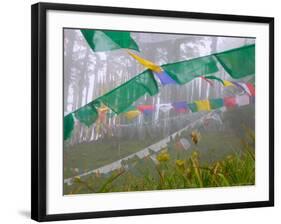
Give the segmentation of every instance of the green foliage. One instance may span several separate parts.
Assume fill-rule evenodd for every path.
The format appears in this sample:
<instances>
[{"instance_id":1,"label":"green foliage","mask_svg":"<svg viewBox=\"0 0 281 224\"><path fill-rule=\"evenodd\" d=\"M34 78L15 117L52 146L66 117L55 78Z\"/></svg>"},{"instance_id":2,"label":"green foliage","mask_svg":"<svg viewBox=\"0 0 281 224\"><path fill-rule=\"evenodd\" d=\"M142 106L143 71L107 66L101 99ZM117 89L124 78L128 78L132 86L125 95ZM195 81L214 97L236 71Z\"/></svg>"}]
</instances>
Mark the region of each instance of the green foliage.
<instances>
[{"instance_id":1,"label":"green foliage","mask_svg":"<svg viewBox=\"0 0 281 224\"><path fill-rule=\"evenodd\" d=\"M242 141L243 149L224 156L224 158L206 164L202 159L201 152L195 146L190 152L173 149L171 144L156 155L158 163L154 163L150 157L142 159L135 157L123 163L124 168L114 171L108 175L97 174L86 177L85 179L75 178L74 182L71 186L65 185L64 190L64 194L92 193L105 192L118 192L137 191L154 190L175 189L198 188L214 187L235 186L251 185L255 184L255 157L254 148L255 136L252 130L245 128L245 137ZM215 153L215 150L210 150L207 154Z\"/></svg>"}]
</instances>

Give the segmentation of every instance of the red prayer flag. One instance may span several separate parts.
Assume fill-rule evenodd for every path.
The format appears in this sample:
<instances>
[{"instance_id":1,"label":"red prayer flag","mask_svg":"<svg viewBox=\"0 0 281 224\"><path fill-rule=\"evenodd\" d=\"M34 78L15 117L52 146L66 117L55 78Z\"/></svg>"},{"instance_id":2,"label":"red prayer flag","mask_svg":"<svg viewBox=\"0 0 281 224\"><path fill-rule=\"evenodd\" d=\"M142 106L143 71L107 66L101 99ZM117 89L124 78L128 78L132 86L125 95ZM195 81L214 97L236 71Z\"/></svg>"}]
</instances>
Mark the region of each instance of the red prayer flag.
<instances>
[{"instance_id":1,"label":"red prayer flag","mask_svg":"<svg viewBox=\"0 0 281 224\"><path fill-rule=\"evenodd\" d=\"M251 96L255 96L255 88L253 84L251 83L246 83L247 87L250 92Z\"/></svg>"},{"instance_id":2,"label":"red prayer flag","mask_svg":"<svg viewBox=\"0 0 281 224\"><path fill-rule=\"evenodd\" d=\"M233 96L229 96L231 97L225 97L224 100L224 105L229 108L235 107L236 105L236 98Z\"/></svg>"},{"instance_id":3,"label":"red prayer flag","mask_svg":"<svg viewBox=\"0 0 281 224\"><path fill-rule=\"evenodd\" d=\"M154 105L141 105L137 106L137 109L142 112L145 113L143 112L152 111L154 110Z\"/></svg>"}]
</instances>

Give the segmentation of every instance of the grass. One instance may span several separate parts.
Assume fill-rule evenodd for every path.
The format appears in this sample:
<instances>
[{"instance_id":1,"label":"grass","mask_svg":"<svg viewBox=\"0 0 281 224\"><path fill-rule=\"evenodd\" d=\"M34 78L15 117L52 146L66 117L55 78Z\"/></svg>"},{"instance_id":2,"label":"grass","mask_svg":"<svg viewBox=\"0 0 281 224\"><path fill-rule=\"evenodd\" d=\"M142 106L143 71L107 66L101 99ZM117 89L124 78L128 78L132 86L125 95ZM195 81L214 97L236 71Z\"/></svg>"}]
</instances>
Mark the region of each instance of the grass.
<instances>
[{"instance_id":1,"label":"grass","mask_svg":"<svg viewBox=\"0 0 281 224\"><path fill-rule=\"evenodd\" d=\"M105 144L104 142L96 143L86 143L77 145L67 149L64 153L64 178L72 177L80 173L86 172L110 163L127 156L144 148L156 142L161 139L149 140L144 141L135 141L131 140L121 141L109 141ZM197 148L201 155L201 163L210 163L221 158L240 147L240 139L230 133L218 132L213 131L213 132L204 133L204 138L198 143ZM182 137L190 140L190 133L186 131L170 142L169 147L170 149L174 148L175 150L170 150L171 154L177 153L176 157L182 155L174 144L177 139ZM225 144L226 144L230 147L224 148ZM79 171L75 171L74 168L78 168ZM190 155L190 151L186 153Z\"/></svg>"},{"instance_id":2,"label":"grass","mask_svg":"<svg viewBox=\"0 0 281 224\"><path fill-rule=\"evenodd\" d=\"M142 159L135 157L125 162L122 169L114 171L107 175L96 174L90 175L84 178L75 177L72 185L64 185L64 194L102 193L109 192L119 192L136 191L157 190L176 189L199 188L213 187L236 186L251 185L255 184L255 156L254 149L255 137L253 131L244 127L246 133L243 139L240 143L240 150L228 150L230 139L221 140L229 143L225 144L212 145L219 147L223 146L226 152L217 158L215 148L206 148L200 151L200 147L205 147L204 143L196 145L192 144L192 150L188 151L180 150L175 147L176 138L164 149L156 156L158 163L156 163L149 157ZM182 137L189 133L182 133ZM211 138L215 136L209 136L206 138Z\"/></svg>"},{"instance_id":3,"label":"grass","mask_svg":"<svg viewBox=\"0 0 281 224\"><path fill-rule=\"evenodd\" d=\"M82 172L86 172L115 161L141 149L145 147L151 143L149 142L140 142L142 141L137 142L132 140L124 141L111 140L106 143L102 142L93 144L91 143L87 143L81 144L71 147L64 151L64 178L71 177L82 171ZM79 170L78 172L73 170L73 168L78 168ZM111 150L115 148L117 150Z\"/></svg>"}]
</instances>

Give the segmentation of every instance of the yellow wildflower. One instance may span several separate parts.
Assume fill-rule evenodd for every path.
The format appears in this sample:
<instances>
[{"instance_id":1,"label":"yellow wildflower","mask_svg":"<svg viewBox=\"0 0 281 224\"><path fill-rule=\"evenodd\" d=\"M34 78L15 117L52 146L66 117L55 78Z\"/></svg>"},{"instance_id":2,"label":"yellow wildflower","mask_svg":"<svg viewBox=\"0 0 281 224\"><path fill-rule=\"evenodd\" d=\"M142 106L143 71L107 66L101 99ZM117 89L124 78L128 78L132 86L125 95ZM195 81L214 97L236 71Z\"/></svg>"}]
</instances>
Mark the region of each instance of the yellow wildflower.
<instances>
[{"instance_id":1,"label":"yellow wildflower","mask_svg":"<svg viewBox=\"0 0 281 224\"><path fill-rule=\"evenodd\" d=\"M225 158L230 162L233 160L233 156L231 155L229 155Z\"/></svg>"},{"instance_id":2,"label":"yellow wildflower","mask_svg":"<svg viewBox=\"0 0 281 224\"><path fill-rule=\"evenodd\" d=\"M184 169L184 165L185 161L183 160L176 160L176 164L178 168Z\"/></svg>"},{"instance_id":3,"label":"yellow wildflower","mask_svg":"<svg viewBox=\"0 0 281 224\"><path fill-rule=\"evenodd\" d=\"M199 155L197 151L193 151L191 156L193 157L191 158L198 158Z\"/></svg>"},{"instance_id":4,"label":"yellow wildflower","mask_svg":"<svg viewBox=\"0 0 281 224\"><path fill-rule=\"evenodd\" d=\"M79 183L81 182L81 180L80 176L75 176L73 180L74 182Z\"/></svg>"},{"instance_id":5,"label":"yellow wildflower","mask_svg":"<svg viewBox=\"0 0 281 224\"><path fill-rule=\"evenodd\" d=\"M213 172L215 175L221 171L221 167L219 162L218 162L214 165Z\"/></svg>"},{"instance_id":6,"label":"yellow wildflower","mask_svg":"<svg viewBox=\"0 0 281 224\"><path fill-rule=\"evenodd\" d=\"M157 156L158 157L156 157L159 162L164 162L169 160L170 158L170 156L168 152L166 151L168 150L164 150L160 152Z\"/></svg>"},{"instance_id":7,"label":"yellow wildflower","mask_svg":"<svg viewBox=\"0 0 281 224\"><path fill-rule=\"evenodd\" d=\"M197 131L192 131L191 136L192 141L195 145L196 144L200 141L201 137L201 134Z\"/></svg>"},{"instance_id":8,"label":"yellow wildflower","mask_svg":"<svg viewBox=\"0 0 281 224\"><path fill-rule=\"evenodd\" d=\"M192 172L190 168L187 168L186 170L186 174L187 178L189 178L190 179L192 175Z\"/></svg>"}]
</instances>

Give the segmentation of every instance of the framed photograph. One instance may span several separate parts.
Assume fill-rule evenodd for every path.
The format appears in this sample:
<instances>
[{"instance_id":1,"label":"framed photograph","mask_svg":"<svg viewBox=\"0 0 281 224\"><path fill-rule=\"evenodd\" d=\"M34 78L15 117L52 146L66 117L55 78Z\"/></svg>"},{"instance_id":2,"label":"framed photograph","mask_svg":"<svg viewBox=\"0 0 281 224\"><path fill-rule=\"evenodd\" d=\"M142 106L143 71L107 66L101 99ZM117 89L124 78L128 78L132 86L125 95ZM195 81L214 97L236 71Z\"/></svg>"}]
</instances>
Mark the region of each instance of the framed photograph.
<instances>
[{"instance_id":1,"label":"framed photograph","mask_svg":"<svg viewBox=\"0 0 281 224\"><path fill-rule=\"evenodd\" d=\"M45 3L32 4L32 209L32 220L45 221L168 213L274 206L274 18L188 12Z\"/></svg>"}]
</instances>

